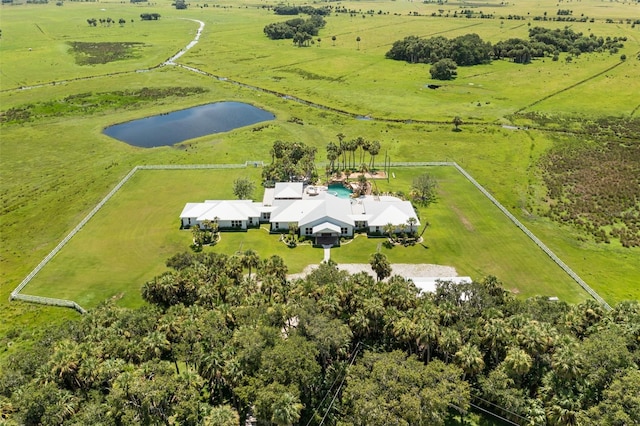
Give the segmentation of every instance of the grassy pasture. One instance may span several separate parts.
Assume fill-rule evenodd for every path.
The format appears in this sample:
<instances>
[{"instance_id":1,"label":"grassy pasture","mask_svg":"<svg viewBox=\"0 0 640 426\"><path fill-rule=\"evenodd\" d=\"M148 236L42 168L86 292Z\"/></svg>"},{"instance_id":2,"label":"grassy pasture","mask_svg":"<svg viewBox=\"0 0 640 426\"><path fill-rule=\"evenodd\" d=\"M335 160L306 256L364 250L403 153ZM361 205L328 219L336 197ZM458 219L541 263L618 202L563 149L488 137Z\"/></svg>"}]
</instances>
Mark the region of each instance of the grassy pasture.
<instances>
[{"instance_id":1,"label":"grassy pasture","mask_svg":"<svg viewBox=\"0 0 640 426\"><path fill-rule=\"evenodd\" d=\"M300 105L280 98L214 80L170 66L140 73L135 70L156 66L192 40L198 24L177 18L199 19L207 23L199 44L181 58L179 62L256 86L285 92L311 101L365 115L450 122L455 114L467 121L508 123L510 114L523 108L550 115L605 116L637 116L638 65L636 54L640 49L640 27L603 21L639 16L639 5L586 0L563 6L596 18L595 23L572 23L457 19L407 16L412 10L428 16L441 5L392 1L342 2L347 8L390 11L390 15L369 17L329 16L319 45L297 49L288 41L268 41L261 31L265 24L285 19L260 8L280 1L253 3L224 1L193 3L187 11L177 11L165 0L151 7L113 2L0 6L2 37L0 44L0 109L64 98L70 94L97 93L145 87L202 86L210 91L184 99L168 98L140 108L105 109L92 114L49 118L27 123L0 127L0 280L1 334L11 329L31 330L31 325L74 315L69 311L6 302L11 290L135 164L237 163L255 159L269 160L269 148L274 140L298 140L319 147L318 157L323 159L323 147L339 133L379 140L394 161L456 160L534 232L609 302L640 298L640 250L578 242L574 231L530 214L544 192L536 171L536 161L548 149L567 137L583 144L582 137L535 130L513 131L494 125L462 125L463 132L453 133L449 124L412 124L363 121ZM628 36L625 46L627 61L599 76L604 71L620 63L618 54L583 55L571 63L546 59L525 67L501 61L477 67L459 68L459 78L436 90L429 90L428 67L384 60L383 56L394 41L410 34L454 36L474 31L491 42L510 37L526 37L528 24L564 28L605 36ZM259 132L248 128L188 141L177 147L143 149L131 147L102 135L100 130L111 124L218 100L242 100L275 112L277 119ZM139 57L95 66L78 66L69 51L68 41L139 41L145 43ZM548 1L511 3L507 6L467 3L447 3L445 10L477 6L486 12L523 15L555 14L557 3ZM113 19L135 19L134 25L90 28L85 19L101 17L104 12ZM163 17L157 22L139 22L142 12L159 12ZM235 250L244 234L235 234L222 242ZM15 88L53 81L60 83L21 91ZM472 263L459 269L473 274ZM304 125L288 122L293 116L302 120ZM363 38L357 51L355 37ZM332 47L331 35L338 37Z\"/></svg>"},{"instance_id":2,"label":"grassy pasture","mask_svg":"<svg viewBox=\"0 0 640 426\"><path fill-rule=\"evenodd\" d=\"M241 176L259 180L260 169L161 171L139 171L40 273L27 287L25 292L43 296L67 298L91 308L104 299L123 294L123 304L130 306L140 304L139 287L147 280L165 270L164 261L173 254L186 249L190 243L191 232L177 230L178 215L185 202L207 199L233 198L230 189L232 180ZM382 249L393 263L437 263L455 266L461 274L467 274L478 279L490 274L499 276L508 288L524 297L539 294L554 295L571 302L583 300L587 295L517 228L453 168L429 168L439 180L441 199L434 207L421 212L421 216L434 224L426 233L426 244L405 248ZM262 229L236 233L222 232L222 241L211 250L229 253L252 248L264 257L274 254L283 255L291 272L300 272L305 266L322 260L322 250L303 245L292 250L278 242L278 238ZM332 256L338 263L368 263L369 255L376 250L382 239L359 238L332 251ZM393 182L380 184L380 188L402 189L410 185L411 179L425 169L398 169Z\"/></svg>"},{"instance_id":3,"label":"grassy pasture","mask_svg":"<svg viewBox=\"0 0 640 426\"><path fill-rule=\"evenodd\" d=\"M2 72L2 89L40 84L49 82L124 72L133 72L158 65L187 44L193 37L198 25L186 20L168 18L155 21L141 21L139 15L157 11L154 7L115 3L67 3L62 7L55 6L53 2L46 5L30 5L2 6L2 39L0 50L3 59ZM135 48L133 57L98 65L78 65L69 42L142 42L144 46ZM117 22L121 17L127 21L122 27L116 23L108 27L104 26L90 27L86 19L106 19L108 16ZM165 7L158 7L159 13L163 14Z\"/></svg>"},{"instance_id":4,"label":"grassy pasture","mask_svg":"<svg viewBox=\"0 0 640 426\"><path fill-rule=\"evenodd\" d=\"M568 88L580 81L585 81L568 95L599 92L600 82L589 79L619 63L619 55L599 54L583 55L572 62L544 60L537 60L531 65L520 65L498 60L488 65L459 68L459 76L453 83L430 80L427 65L385 60L384 55L394 41L409 35L453 37L473 32L492 42L514 37L527 38L528 24L560 29L569 24L573 30L605 36L630 36L624 51L630 56L638 50L637 29L632 30L629 25L614 25L601 22L581 23L506 21L502 26L498 20L438 18L423 16L367 15L365 19L342 14L327 16L327 26L320 31L321 42L306 48L294 47L290 40L269 41L260 31L266 23L286 20L291 17L273 15L266 11L250 9L231 18L224 16L211 17L202 12L201 20L213 19L215 31L207 34L184 62L216 74L314 101L321 99L323 104L355 113L387 118L450 121L456 114L470 121L496 121L543 98ZM545 110L552 112L581 113L598 111L601 104L615 103L617 111L613 114L630 113L637 105L637 101L629 97L629 92L619 93L613 90L607 97L591 99L585 109L580 103L553 105L553 97L545 103ZM346 3L347 7L367 10L367 3ZM390 3L380 2L369 7L375 9L387 7ZM443 86L433 91L425 87L432 82ZM626 75L632 76L633 65L628 65ZM362 38L359 51L355 40L358 36ZM334 34L337 38L335 45L331 39ZM216 61L210 60L213 51ZM639 83L626 81L634 86Z\"/></svg>"}]
</instances>

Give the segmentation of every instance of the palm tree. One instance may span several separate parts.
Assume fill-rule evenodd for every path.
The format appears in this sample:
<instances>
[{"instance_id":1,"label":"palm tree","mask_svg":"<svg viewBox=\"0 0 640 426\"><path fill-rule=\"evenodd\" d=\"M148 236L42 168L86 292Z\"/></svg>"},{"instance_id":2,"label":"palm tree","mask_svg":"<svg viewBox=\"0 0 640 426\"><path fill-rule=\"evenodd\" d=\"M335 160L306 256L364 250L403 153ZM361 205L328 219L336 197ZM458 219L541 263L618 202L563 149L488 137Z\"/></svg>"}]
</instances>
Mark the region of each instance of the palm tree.
<instances>
[{"instance_id":1,"label":"palm tree","mask_svg":"<svg viewBox=\"0 0 640 426\"><path fill-rule=\"evenodd\" d=\"M387 258L383 253L377 252L372 255L369 262L377 277L377 280L380 281L387 277L391 275L391 266Z\"/></svg>"},{"instance_id":2,"label":"palm tree","mask_svg":"<svg viewBox=\"0 0 640 426\"><path fill-rule=\"evenodd\" d=\"M292 426L299 420L301 411L303 407L298 398L288 392L284 392L272 405L273 413L271 421L278 426Z\"/></svg>"},{"instance_id":3,"label":"palm tree","mask_svg":"<svg viewBox=\"0 0 640 426\"><path fill-rule=\"evenodd\" d=\"M476 346L471 344L465 344L459 351L455 353L455 362L464 370L463 381L468 376L474 375L480 372L484 369L484 362L482 356L482 354Z\"/></svg>"},{"instance_id":4,"label":"palm tree","mask_svg":"<svg viewBox=\"0 0 640 426\"><path fill-rule=\"evenodd\" d=\"M564 381L572 381L579 377L580 377L585 361L583 356L578 349L579 345L574 341L556 348L551 360L551 365L556 375Z\"/></svg>"},{"instance_id":5,"label":"palm tree","mask_svg":"<svg viewBox=\"0 0 640 426\"><path fill-rule=\"evenodd\" d=\"M387 235L390 239L392 235L396 227L396 226L391 223L386 223L388 224L384 225L383 230L384 234L388 234Z\"/></svg>"},{"instance_id":6,"label":"palm tree","mask_svg":"<svg viewBox=\"0 0 640 426\"><path fill-rule=\"evenodd\" d=\"M335 42L337 38L335 35L333 36L332 37L333 46L335 46Z\"/></svg>"},{"instance_id":7,"label":"palm tree","mask_svg":"<svg viewBox=\"0 0 640 426\"><path fill-rule=\"evenodd\" d=\"M447 327L442 329L438 341L438 347L440 351L444 355L444 359L445 363L448 363L451 356L457 352L461 344L461 338L460 334L457 330Z\"/></svg>"},{"instance_id":8,"label":"palm tree","mask_svg":"<svg viewBox=\"0 0 640 426\"><path fill-rule=\"evenodd\" d=\"M361 39L359 35L356 39L357 43L357 50L360 50L360 43Z\"/></svg>"},{"instance_id":9,"label":"palm tree","mask_svg":"<svg viewBox=\"0 0 640 426\"><path fill-rule=\"evenodd\" d=\"M419 320L417 324L417 330L418 338L417 338L420 350L425 350L426 354L426 363L430 362L432 345L436 343L439 333L439 329L437 323L433 319L429 318L424 318Z\"/></svg>"},{"instance_id":10,"label":"palm tree","mask_svg":"<svg viewBox=\"0 0 640 426\"><path fill-rule=\"evenodd\" d=\"M379 141L375 140L373 141L372 141L368 149L369 153L371 157L371 164L370 169L374 171L375 165L375 156L379 154L381 147L381 145Z\"/></svg>"},{"instance_id":11,"label":"palm tree","mask_svg":"<svg viewBox=\"0 0 640 426\"><path fill-rule=\"evenodd\" d=\"M412 236L414 232L413 226L417 223L417 219L414 217L409 217L407 220L407 224L408 224L410 228L409 231Z\"/></svg>"},{"instance_id":12,"label":"palm tree","mask_svg":"<svg viewBox=\"0 0 640 426\"><path fill-rule=\"evenodd\" d=\"M516 347L511 347L508 351L504 361L505 370L507 374L514 378L520 377L528 373L532 366L532 358L523 350Z\"/></svg>"},{"instance_id":13,"label":"palm tree","mask_svg":"<svg viewBox=\"0 0 640 426\"><path fill-rule=\"evenodd\" d=\"M329 160L330 164L330 169L332 173L335 169L335 160L339 158L340 152L339 153L339 148L335 143L331 142L329 142L326 148L327 152L327 160Z\"/></svg>"},{"instance_id":14,"label":"palm tree","mask_svg":"<svg viewBox=\"0 0 640 426\"><path fill-rule=\"evenodd\" d=\"M243 254L242 259L243 266L248 268L248 274L250 280L251 276L252 268L259 266L260 259L256 251L251 249L247 249Z\"/></svg>"},{"instance_id":15,"label":"palm tree","mask_svg":"<svg viewBox=\"0 0 640 426\"><path fill-rule=\"evenodd\" d=\"M406 344L408 347L408 351L410 354L413 353L413 348L412 344L415 344L417 341L419 333L416 324L410 319L406 317L401 317L392 324L394 337L400 342Z\"/></svg>"}]
</instances>

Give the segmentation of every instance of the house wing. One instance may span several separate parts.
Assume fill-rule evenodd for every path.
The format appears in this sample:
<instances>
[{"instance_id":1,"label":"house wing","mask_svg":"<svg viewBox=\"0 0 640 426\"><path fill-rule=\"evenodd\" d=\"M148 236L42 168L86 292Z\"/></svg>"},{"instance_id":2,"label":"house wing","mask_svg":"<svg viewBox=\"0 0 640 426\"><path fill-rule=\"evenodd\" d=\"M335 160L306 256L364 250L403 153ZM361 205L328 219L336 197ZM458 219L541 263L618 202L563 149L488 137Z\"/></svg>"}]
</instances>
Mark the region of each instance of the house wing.
<instances>
[{"instance_id":1,"label":"house wing","mask_svg":"<svg viewBox=\"0 0 640 426\"><path fill-rule=\"evenodd\" d=\"M309 224L322 221L354 226L354 221L351 212L351 203L349 199L343 199L327 194L323 200L319 200L316 206L300 219L299 226L303 227Z\"/></svg>"},{"instance_id":2,"label":"house wing","mask_svg":"<svg viewBox=\"0 0 640 426\"><path fill-rule=\"evenodd\" d=\"M279 182L275 184L274 193L274 199L301 199L303 192L303 186L302 182Z\"/></svg>"}]
</instances>

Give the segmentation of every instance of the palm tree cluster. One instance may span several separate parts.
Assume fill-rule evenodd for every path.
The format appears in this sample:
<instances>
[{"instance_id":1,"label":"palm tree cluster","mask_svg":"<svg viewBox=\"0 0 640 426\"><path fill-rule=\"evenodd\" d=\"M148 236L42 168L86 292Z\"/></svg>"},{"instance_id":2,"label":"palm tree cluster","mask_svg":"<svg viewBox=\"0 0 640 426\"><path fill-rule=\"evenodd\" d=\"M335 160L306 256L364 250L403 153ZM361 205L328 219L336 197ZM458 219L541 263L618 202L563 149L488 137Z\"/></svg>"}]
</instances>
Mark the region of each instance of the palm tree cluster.
<instances>
[{"instance_id":1,"label":"palm tree cluster","mask_svg":"<svg viewBox=\"0 0 640 426\"><path fill-rule=\"evenodd\" d=\"M380 142L376 140L370 141L360 136L347 141L345 134L340 133L336 135L338 140L337 143L329 142L326 148L327 152L327 158L330 162L329 167L331 173L337 170L335 161L339 161L337 166L343 171L352 170L361 170L363 165L368 170L375 170L375 158L380 152L381 146ZM369 154L369 158L368 163L365 163L366 152Z\"/></svg>"},{"instance_id":2,"label":"palm tree cluster","mask_svg":"<svg viewBox=\"0 0 640 426\"><path fill-rule=\"evenodd\" d=\"M522 425L578 425L637 424L640 420L640 302L621 303L608 312L591 300L574 306L542 297L519 301L506 292L494 277L467 284L439 283L434 293L421 294L412 282L397 275L377 280L365 273L349 274L331 262L322 264L305 277L287 280L287 265L277 255L262 259L252 249L229 256L215 253L180 253L167 260L168 271L143 285L144 306L137 309L118 307L112 299L67 325L46 331L41 339L7 357L0 366L0 409L3 420L20 424L213 424L226 426L242 424L250 413L262 425L321 424L365 425L414 424L443 425L455 415L466 414L471 402Z\"/></svg>"}]
</instances>

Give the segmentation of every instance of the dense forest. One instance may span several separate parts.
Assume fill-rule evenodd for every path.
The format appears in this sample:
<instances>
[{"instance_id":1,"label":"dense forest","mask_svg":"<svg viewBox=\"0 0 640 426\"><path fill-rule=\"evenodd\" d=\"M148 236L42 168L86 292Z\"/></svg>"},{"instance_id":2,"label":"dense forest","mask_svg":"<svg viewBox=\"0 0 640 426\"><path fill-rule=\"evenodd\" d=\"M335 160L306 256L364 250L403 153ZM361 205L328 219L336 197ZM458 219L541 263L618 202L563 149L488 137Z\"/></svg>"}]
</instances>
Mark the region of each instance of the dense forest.
<instances>
[{"instance_id":1,"label":"dense forest","mask_svg":"<svg viewBox=\"0 0 640 426\"><path fill-rule=\"evenodd\" d=\"M109 300L74 322L47 331L35 345L8 358L0 368L0 409L7 424L123 425L128 424L200 424L237 425L251 414L262 425L322 424L333 425L436 425L465 416L473 404L523 425L627 425L640 423L640 303L621 303L608 312L592 301L573 306L543 296L525 301L513 298L493 276L470 284L440 283L434 293L420 294L412 282L396 275L380 281L364 273L349 275L330 262L322 264L304 278L287 280L288 266L277 256L261 259L254 250L229 256L215 253L180 253L167 260L168 271L143 284L142 296L148 303L140 309L126 309Z\"/></svg>"},{"instance_id":2,"label":"dense forest","mask_svg":"<svg viewBox=\"0 0 640 426\"><path fill-rule=\"evenodd\" d=\"M451 39L441 36L433 37L426 39L415 36L409 36L395 42L390 50L386 54L387 58L415 63L428 63L435 66L438 62L449 60L454 62L458 66L470 66L489 62L493 59L509 59L517 63L529 64L532 59L552 55L553 60L558 60L559 52L566 52L575 58L583 53L602 52L617 53L627 38L598 37L593 34L586 36L567 27L563 29L550 29L539 27L529 29L529 39L512 38L493 44L484 41L476 34L468 34ZM449 79L454 75L450 75L446 78L433 77L440 79Z\"/></svg>"}]
</instances>

